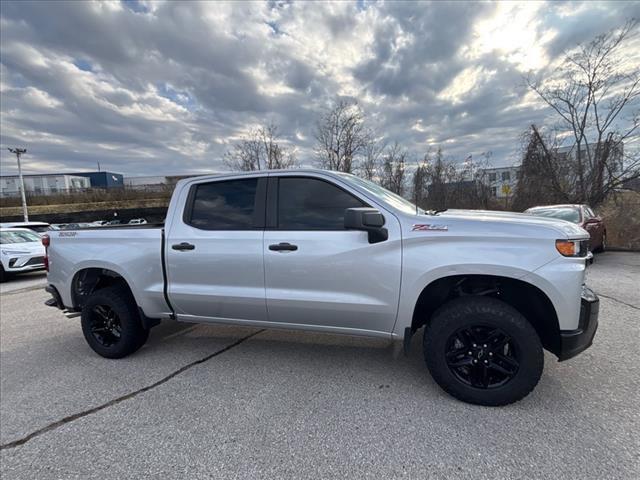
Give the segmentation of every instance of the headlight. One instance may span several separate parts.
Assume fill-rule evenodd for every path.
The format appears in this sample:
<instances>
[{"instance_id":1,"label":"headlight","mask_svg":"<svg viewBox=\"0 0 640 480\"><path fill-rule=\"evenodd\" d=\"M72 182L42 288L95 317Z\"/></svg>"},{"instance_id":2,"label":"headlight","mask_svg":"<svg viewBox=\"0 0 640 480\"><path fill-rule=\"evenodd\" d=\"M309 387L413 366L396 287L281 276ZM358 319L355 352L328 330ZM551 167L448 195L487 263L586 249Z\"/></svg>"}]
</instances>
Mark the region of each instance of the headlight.
<instances>
[{"instance_id":1,"label":"headlight","mask_svg":"<svg viewBox=\"0 0 640 480\"><path fill-rule=\"evenodd\" d=\"M1 253L5 255L23 255L31 253L29 251L9 250L1 250Z\"/></svg>"},{"instance_id":2,"label":"headlight","mask_svg":"<svg viewBox=\"0 0 640 480\"><path fill-rule=\"evenodd\" d=\"M558 252L562 255L566 257L586 257L588 249L587 248L587 240L556 240L556 248Z\"/></svg>"}]
</instances>

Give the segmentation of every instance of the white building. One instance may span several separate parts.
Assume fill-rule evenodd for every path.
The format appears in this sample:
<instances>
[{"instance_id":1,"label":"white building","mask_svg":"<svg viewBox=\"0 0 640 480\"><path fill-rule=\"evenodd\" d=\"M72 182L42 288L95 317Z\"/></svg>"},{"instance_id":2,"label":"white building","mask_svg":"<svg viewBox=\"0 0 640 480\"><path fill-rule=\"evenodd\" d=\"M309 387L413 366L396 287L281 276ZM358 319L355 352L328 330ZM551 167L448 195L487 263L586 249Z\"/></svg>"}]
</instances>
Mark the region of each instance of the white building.
<instances>
[{"instance_id":1,"label":"white building","mask_svg":"<svg viewBox=\"0 0 640 480\"><path fill-rule=\"evenodd\" d=\"M25 193L46 195L90 188L91 184L89 178L75 175L61 174L44 174L40 175L23 175L25 189ZM0 176L0 196L4 197L15 196L20 194L19 178L16 174L12 176Z\"/></svg>"},{"instance_id":2,"label":"white building","mask_svg":"<svg viewBox=\"0 0 640 480\"><path fill-rule=\"evenodd\" d=\"M514 195L520 168L519 166L508 166L504 167L487 168L479 170L479 178L483 183L491 188L491 192L494 197L501 198Z\"/></svg>"}]
</instances>

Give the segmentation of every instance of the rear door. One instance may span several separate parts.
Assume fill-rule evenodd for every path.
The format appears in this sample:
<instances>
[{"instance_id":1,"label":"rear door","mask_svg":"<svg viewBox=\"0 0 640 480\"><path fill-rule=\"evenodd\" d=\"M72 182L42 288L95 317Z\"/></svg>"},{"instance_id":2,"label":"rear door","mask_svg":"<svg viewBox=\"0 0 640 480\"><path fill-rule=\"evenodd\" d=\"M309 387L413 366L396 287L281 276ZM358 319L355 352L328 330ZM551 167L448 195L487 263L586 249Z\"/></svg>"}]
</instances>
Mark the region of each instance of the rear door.
<instances>
[{"instance_id":1,"label":"rear door","mask_svg":"<svg viewBox=\"0 0 640 480\"><path fill-rule=\"evenodd\" d=\"M266 320L263 253L263 240L265 213L266 177L236 178L196 183L190 187L181 218L174 218L167 236L166 254L169 298L179 318L183 320Z\"/></svg>"},{"instance_id":2,"label":"rear door","mask_svg":"<svg viewBox=\"0 0 640 480\"><path fill-rule=\"evenodd\" d=\"M401 268L401 241L399 223L393 214L381 210L385 217L389 238L384 242L369 244L367 232L344 230L344 212L346 208L371 206L345 185L339 185L322 177L285 175L270 178L267 223L264 241L265 275L268 315L271 322L318 327L329 327L334 330L351 329L374 332L391 332L397 314Z\"/></svg>"}]
</instances>

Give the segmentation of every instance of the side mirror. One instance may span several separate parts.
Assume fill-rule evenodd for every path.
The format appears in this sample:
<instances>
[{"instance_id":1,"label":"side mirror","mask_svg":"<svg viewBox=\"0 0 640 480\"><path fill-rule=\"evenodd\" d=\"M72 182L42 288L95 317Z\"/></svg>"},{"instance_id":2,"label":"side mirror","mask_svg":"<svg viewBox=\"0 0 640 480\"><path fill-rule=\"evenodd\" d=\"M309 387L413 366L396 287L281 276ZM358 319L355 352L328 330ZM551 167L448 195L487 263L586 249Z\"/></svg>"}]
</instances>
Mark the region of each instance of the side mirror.
<instances>
[{"instance_id":1,"label":"side mirror","mask_svg":"<svg viewBox=\"0 0 640 480\"><path fill-rule=\"evenodd\" d=\"M388 239L388 230L382 226L385 224L385 218L377 209L371 208L349 208L345 210L344 221L344 226L346 229L367 231L369 243L376 243L384 241Z\"/></svg>"}]
</instances>

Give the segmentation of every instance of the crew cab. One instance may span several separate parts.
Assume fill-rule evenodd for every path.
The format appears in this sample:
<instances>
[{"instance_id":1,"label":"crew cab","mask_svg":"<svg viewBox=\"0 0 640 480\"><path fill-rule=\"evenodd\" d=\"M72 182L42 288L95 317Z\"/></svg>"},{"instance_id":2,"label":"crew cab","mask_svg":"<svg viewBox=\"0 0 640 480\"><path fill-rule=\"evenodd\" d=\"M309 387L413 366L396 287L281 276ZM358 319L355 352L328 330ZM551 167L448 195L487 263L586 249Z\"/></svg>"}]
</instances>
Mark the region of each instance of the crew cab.
<instances>
[{"instance_id":1,"label":"crew cab","mask_svg":"<svg viewBox=\"0 0 640 480\"><path fill-rule=\"evenodd\" d=\"M244 173L183 179L177 183L164 223L51 232L43 241L47 248L49 304L81 318L83 336L94 351L107 358L120 358L137 351L145 342L151 328L162 320L291 329L379 337L402 342L407 351L413 335L422 328L424 357L429 371L444 390L463 401L485 405L503 405L522 399L537 385L544 367L543 348L565 361L591 346L598 323L598 297L584 285L587 232L571 222L519 214L484 211L429 212L371 182L343 173L301 169Z\"/></svg>"}]
</instances>

